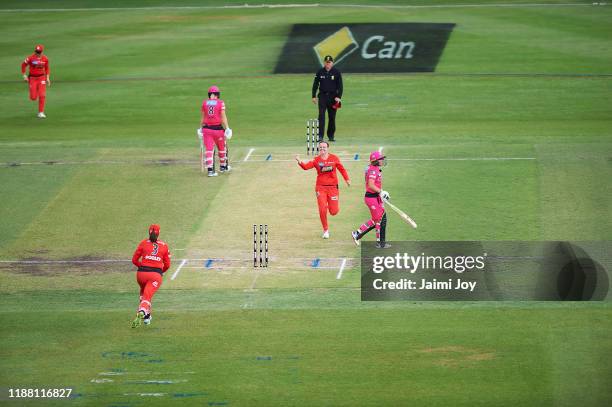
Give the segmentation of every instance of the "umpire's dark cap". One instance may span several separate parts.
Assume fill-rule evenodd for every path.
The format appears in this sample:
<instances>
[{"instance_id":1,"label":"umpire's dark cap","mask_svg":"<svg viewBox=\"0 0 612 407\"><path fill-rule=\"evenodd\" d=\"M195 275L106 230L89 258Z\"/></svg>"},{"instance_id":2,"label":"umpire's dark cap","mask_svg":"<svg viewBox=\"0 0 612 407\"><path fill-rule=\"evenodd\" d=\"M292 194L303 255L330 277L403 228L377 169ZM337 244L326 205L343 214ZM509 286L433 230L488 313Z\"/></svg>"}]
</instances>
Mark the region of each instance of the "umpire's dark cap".
<instances>
[{"instance_id":1,"label":"umpire's dark cap","mask_svg":"<svg viewBox=\"0 0 612 407\"><path fill-rule=\"evenodd\" d=\"M330 55L326 55L324 58L324 62L332 62L334 61L332 56Z\"/></svg>"}]
</instances>

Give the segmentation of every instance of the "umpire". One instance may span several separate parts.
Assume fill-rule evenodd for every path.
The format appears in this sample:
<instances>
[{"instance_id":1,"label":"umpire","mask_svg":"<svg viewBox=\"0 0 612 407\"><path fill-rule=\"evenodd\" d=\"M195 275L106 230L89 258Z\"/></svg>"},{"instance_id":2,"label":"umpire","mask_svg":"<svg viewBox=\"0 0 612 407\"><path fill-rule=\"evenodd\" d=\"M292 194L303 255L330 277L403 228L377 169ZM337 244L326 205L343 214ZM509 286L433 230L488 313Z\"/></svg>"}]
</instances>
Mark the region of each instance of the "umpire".
<instances>
[{"instance_id":1,"label":"umpire","mask_svg":"<svg viewBox=\"0 0 612 407\"><path fill-rule=\"evenodd\" d=\"M324 67L318 70L314 78L312 89L312 100L315 105L318 101L319 114L318 118L319 122L319 130L318 139L322 142L325 126L325 114L327 110L329 118L327 133L328 138L331 143L335 141L334 137L336 128L335 121L336 111L341 105L341 99L343 91L342 79L340 71L333 66L333 58L330 54L324 57ZM317 99L317 90L319 91Z\"/></svg>"}]
</instances>

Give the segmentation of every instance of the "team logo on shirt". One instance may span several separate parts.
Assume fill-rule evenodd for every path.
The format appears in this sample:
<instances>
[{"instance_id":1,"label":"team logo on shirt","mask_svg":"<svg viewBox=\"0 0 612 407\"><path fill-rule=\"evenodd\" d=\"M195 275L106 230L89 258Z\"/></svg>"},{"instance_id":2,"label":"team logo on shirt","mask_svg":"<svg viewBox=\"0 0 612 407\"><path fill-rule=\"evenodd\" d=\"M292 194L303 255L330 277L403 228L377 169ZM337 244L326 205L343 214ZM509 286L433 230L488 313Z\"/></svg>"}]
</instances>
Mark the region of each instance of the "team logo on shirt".
<instances>
[{"instance_id":1,"label":"team logo on shirt","mask_svg":"<svg viewBox=\"0 0 612 407\"><path fill-rule=\"evenodd\" d=\"M324 162L319 162L318 164L320 168L320 171L324 173L333 171L333 165L330 165Z\"/></svg>"}]
</instances>

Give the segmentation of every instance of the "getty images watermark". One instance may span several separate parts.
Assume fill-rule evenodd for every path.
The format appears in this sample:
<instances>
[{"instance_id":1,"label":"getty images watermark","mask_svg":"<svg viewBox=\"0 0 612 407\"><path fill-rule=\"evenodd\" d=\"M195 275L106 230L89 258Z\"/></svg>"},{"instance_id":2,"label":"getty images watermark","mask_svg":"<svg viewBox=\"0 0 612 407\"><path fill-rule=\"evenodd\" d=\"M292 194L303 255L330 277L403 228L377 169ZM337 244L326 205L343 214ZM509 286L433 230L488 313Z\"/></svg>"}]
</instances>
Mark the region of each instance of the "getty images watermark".
<instances>
[{"instance_id":1,"label":"getty images watermark","mask_svg":"<svg viewBox=\"0 0 612 407\"><path fill-rule=\"evenodd\" d=\"M612 265L611 242L471 242L394 242L389 249L377 249L373 243L366 242L362 245L361 272L362 301L403 300L554 300L558 301L609 300L609 285L608 272Z\"/></svg>"},{"instance_id":2,"label":"getty images watermark","mask_svg":"<svg viewBox=\"0 0 612 407\"><path fill-rule=\"evenodd\" d=\"M422 253L416 256L405 253L397 253L393 256L375 256L372 260L372 273L380 274L386 271L405 271L414 275L417 271L442 270L459 274L476 270L485 270L487 253L480 256L432 256ZM402 278L397 281L386 281L382 278L374 279L373 285L375 289L440 290L468 290L472 293L477 286L477 281L466 281L460 278L451 278L439 281L435 278L428 278L422 277L417 281L407 278Z\"/></svg>"}]
</instances>

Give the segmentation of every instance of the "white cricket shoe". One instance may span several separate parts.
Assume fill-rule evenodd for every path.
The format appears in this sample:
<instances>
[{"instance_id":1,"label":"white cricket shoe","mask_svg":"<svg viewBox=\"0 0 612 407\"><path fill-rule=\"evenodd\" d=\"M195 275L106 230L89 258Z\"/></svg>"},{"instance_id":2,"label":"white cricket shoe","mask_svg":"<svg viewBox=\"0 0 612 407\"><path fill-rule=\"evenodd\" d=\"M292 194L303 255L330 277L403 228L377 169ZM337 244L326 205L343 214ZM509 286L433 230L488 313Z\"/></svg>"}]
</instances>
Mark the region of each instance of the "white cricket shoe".
<instances>
[{"instance_id":1,"label":"white cricket shoe","mask_svg":"<svg viewBox=\"0 0 612 407\"><path fill-rule=\"evenodd\" d=\"M208 171L208 177L214 177L218 176L218 173L214 171Z\"/></svg>"},{"instance_id":2,"label":"white cricket shoe","mask_svg":"<svg viewBox=\"0 0 612 407\"><path fill-rule=\"evenodd\" d=\"M152 317L149 313L149 317L147 319L146 316L143 320L144 325L150 325L152 321Z\"/></svg>"},{"instance_id":3,"label":"white cricket shoe","mask_svg":"<svg viewBox=\"0 0 612 407\"><path fill-rule=\"evenodd\" d=\"M44 112L39 112L37 115L38 118L46 118L46 116Z\"/></svg>"},{"instance_id":4,"label":"white cricket shoe","mask_svg":"<svg viewBox=\"0 0 612 407\"><path fill-rule=\"evenodd\" d=\"M329 237L330 235L328 230L325 230L322 236L323 239L329 239Z\"/></svg>"},{"instance_id":5,"label":"white cricket shoe","mask_svg":"<svg viewBox=\"0 0 612 407\"><path fill-rule=\"evenodd\" d=\"M356 246L359 246L360 244L360 242L358 238L359 237L359 233L356 231L352 231L354 232L351 232L353 240Z\"/></svg>"},{"instance_id":6,"label":"white cricket shoe","mask_svg":"<svg viewBox=\"0 0 612 407\"><path fill-rule=\"evenodd\" d=\"M221 173L226 172L230 172L231 170L231 166L229 165L225 166L221 166L220 168L220 171Z\"/></svg>"}]
</instances>

